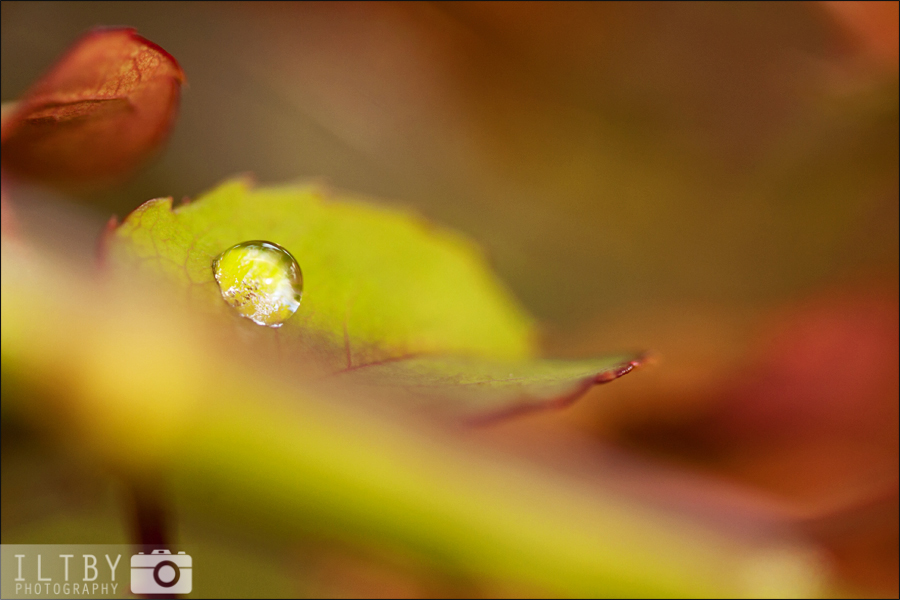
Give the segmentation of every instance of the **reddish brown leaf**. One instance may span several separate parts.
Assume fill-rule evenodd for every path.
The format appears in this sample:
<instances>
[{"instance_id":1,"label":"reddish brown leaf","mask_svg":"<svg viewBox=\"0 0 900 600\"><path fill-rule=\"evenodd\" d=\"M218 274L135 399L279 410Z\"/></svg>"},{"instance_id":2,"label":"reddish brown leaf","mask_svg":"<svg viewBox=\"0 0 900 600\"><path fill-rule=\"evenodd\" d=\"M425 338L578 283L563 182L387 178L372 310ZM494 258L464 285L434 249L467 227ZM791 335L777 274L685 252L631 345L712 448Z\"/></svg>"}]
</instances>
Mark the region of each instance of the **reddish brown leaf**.
<instances>
[{"instance_id":1,"label":"reddish brown leaf","mask_svg":"<svg viewBox=\"0 0 900 600\"><path fill-rule=\"evenodd\" d=\"M148 157L166 138L176 115L183 72L173 57L157 45L137 35L134 29L107 29L90 32L74 45L43 78L38 81L19 103L14 112L2 125L2 160L4 169L19 176L60 184L83 187L107 183L129 173Z\"/></svg>"},{"instance_id":2,"label":"reddish brown leaf","mask_svg":"<svg viewBox=\"0 0 900 600\"><path fill-rule=\"evenodd\" d=\"M880 62L890 69L896 69L898 62L898 42L900 31L898 24L898 13L900 13L900 4L895 1L826 1L819 4L855 41L863 53Z\"/></svg>"}]
</instances>

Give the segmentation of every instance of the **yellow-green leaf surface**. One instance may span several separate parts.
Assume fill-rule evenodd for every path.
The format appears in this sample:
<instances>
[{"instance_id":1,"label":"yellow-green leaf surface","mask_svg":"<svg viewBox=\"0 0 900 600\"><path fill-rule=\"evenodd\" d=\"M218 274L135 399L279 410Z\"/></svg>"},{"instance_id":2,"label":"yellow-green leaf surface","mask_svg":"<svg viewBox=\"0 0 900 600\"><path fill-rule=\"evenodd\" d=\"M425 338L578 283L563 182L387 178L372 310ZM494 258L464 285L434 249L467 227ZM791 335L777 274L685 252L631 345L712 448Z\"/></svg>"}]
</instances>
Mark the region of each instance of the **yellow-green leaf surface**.
<instances>
[{"instance_id":1,"label":"yellow-green leaf surface","mask_svg":"<svg viewBox=\"0 0 900 600\"><path fill-rule=\"evenodd\" d=\"M237 337L236 347L245 345L250 337L275 342L282 357L291 357L286 370L323 370L339 382L362 387L356 395L482 422L546 406L562 406L584 393L592 384L608 382L629 371L641 361L636 355L619 355L583 361L543 361L535 359L534 329L531 320L492 274L476 246L458 234L433 226L413 214L352 198L334 197L315 185L254 189L244 180L230 181L193 202L174 208L170 199L153 200L136 209L106 240L106 257L114 274L153 273L173 282L191 306L218 318L243 334ZM295 257L302 271L303 296L298 310L276 329L254 324L223 299L219 283L236 280L232 249L236 244L257 240L272 242ZM229 258L216 265L233 270L216 281L213 262L226 250Z\"/></svg>"},{"instance_id":2,"label":"yellow-green leaf surface","mask_svg":"<svg viewBox=\"0 0 900 600\"><path fill-rule=\"evenodd\" d=\"M464 238L403 211L381 207L350 198L334 198L317 186L252 189L246 181L235 179L188 204L172 209L171 199L150 200L129 215L108 242L110 263L117 269L141 268L163 273L190 291L192 299L228 316L238 318L223 301L212 272L212 260L233 245L253 239L274 242L289 250L301 265L305 291L300 308L277 333L284 337L298 337L311 331L343 349L348 366L392 356L414 353L452 353L504 359L527 358L535 353L531 320L492 276L477 248Z\"/></svg>"}]
</instances>

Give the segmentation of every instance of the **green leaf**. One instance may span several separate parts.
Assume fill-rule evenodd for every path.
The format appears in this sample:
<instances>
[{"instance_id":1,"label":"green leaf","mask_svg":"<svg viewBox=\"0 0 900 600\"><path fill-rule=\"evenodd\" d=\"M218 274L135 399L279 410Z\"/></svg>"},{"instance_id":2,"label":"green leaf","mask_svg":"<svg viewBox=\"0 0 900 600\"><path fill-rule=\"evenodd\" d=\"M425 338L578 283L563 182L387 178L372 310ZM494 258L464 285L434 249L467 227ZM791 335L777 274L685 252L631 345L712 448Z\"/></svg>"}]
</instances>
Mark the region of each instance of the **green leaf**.
<instances>
[{"instance_id":1,"label":"green leaf","mask_svg":"<svg viewBox=\"0 0 900 600\"><path fill-rule=\"evenodd\" d=\"M164 277L183 290L191 304L231 325L242 345L249 338L269 338L290 361L286 368L318 369L338 381L363 388L361 397L383 396L372 391L387 390L388 401L478 421L571 402L594 384L613 380L641 362L636 355L621 355L585 361L536 361L534 323L490 272L478 248L460 235L434 226L405 211L381 207L353 198L336 198L315 186L252 189L245 180L228 182L191 203L173 209L171 199L152 200L139 207L105 240L106 254L112 271L121 275L137 269ZM213 273L213 261L225 250L249 240L263 240L280 245L296 258L303 273L303 297L298 311L277 330L255 325L224 301Z\"/></svg>"},{"instance_id":2,"label":"green leaf","mask_svg":"<svg viewBox=\"0 0 900 600\"><path fill-rule=\"evenodd\" d=\"M492 276L477 248L461 236L435 227L406 212L377 207L355 199L333 199L321 188L312 186L252 189L244 179L226 183L195 201L173 209L171 199L150 200L130 214L108 241L110 263L117 269L140 268L160 273L189 290L193 301L228 318L239 319L222 298L212 273L212 261L227 248L248 240L267 240L288 249L302 267L305 291L300 309L276 334L294 339L314 331L330 344L343 348L347 366L411 353L449 353L508 359L528 358L535 353L533 322ZM243 321L238 326L255 327Z\"/></svg>"}]
</instances>

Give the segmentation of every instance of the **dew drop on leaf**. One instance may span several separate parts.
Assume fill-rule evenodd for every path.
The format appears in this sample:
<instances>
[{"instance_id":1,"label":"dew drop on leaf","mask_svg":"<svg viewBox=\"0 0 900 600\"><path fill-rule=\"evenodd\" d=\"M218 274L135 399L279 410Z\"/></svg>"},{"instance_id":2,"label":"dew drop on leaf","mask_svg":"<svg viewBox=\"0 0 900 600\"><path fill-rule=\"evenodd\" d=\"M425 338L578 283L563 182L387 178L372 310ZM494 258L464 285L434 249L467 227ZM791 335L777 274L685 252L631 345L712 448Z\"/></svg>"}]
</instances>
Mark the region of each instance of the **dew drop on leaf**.
<instances>
[{"instance_id":1,"label":"dew drop on leaf","mask_svg":"<svg viewBox=\"0 0 900 600\"><path fill-rule=\"evenodd\" d=\"M302 272L296 260L286 249L275 243L258 240L243 242L229 248L212 261L212 270L224 300L242 316L260 325L272 327L279 327L298 310L301 298L303 286Z\"/></svg>"}]
</instances>

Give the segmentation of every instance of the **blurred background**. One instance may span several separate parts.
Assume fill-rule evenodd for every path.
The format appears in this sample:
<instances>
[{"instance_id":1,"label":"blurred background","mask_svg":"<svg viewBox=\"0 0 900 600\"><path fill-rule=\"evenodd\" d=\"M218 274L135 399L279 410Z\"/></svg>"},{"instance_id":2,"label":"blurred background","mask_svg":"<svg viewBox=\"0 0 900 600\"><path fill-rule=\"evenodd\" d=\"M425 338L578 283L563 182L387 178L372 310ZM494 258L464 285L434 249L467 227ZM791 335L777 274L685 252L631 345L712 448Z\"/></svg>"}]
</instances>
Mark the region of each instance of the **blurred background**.
<instances>
[{"instance_id":1,"label":"blurred background","mask_svg":"<svg viewBox=\"0 0 900 600\"><path fill-rule=\"evenodd\" d=\"M123 216L143 201L157 196L193 197L237 173L251 173L262 184L311 179L404 206L469 235L485 248L500 277L540 321L547 355L579 356L634 349L652 349L656 364L611 386L596 389L571 410L525 417L476 434L525 455L572 454L594 446L663 466L668 476L720 481L796 522L828 552L849 589L896 594L898 585L898 3L322 3L2 2L2 101L15 100L81 34L96 25L128 25L178 59L188 78L172 139L154 163L121 188L81 198L78 219L98 234L110 213ZM63 457L46 458L26 435L3 432L3 539L6 544L72 526L96 532L116 531L108 516L114 493L90 483L104 477L66 469ZM402 567L385 567L319 548L301 561L313 566L316 593L339 595L441 595L446 588L423 585ZM66 511L87 515L78 526L57 518ZM673 486L656 482L664 498Z\"/></svg>"}]
</instances>

